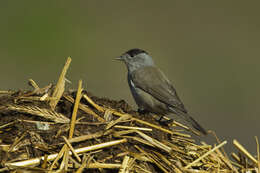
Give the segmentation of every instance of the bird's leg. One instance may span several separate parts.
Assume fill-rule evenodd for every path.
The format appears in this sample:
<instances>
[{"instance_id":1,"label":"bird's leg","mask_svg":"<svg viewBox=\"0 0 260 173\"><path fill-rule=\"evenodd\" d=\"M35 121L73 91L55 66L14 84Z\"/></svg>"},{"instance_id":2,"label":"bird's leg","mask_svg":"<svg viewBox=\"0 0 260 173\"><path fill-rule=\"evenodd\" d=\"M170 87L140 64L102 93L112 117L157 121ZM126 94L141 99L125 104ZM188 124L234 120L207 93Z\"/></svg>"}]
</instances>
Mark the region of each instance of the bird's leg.
<instances>
[{"instance_id":1,"label":"bird's leg","mask_svg":"<svg viewBox=\"0 0 260 173\"><path fill-rule=\"evenodd\" d=\"M138 113L141 114L148 114L149 112L147 110L138 108Z\"/></svg>"},{"instance_id":2,"label":"bird's leg","mask_svg":"<svg viewBox=\"0 0 260 173\"><path fill-rule=\"evenodd\" d=\"M151 118L151 116L150 112L144 109L142 109L138 108L138 113L144 117L145 119L150 118Z\"/></svg>"},{"instance_id":3,"label":"bird's leg","mask_svg":"<svg viewBox=\"0 0 260 173\"><path fill-rule=\"evenodd\" d=\"M161 122L161 120L162 120L164 116L162 114L158 121Z\"/></svg>"}]
</instances>

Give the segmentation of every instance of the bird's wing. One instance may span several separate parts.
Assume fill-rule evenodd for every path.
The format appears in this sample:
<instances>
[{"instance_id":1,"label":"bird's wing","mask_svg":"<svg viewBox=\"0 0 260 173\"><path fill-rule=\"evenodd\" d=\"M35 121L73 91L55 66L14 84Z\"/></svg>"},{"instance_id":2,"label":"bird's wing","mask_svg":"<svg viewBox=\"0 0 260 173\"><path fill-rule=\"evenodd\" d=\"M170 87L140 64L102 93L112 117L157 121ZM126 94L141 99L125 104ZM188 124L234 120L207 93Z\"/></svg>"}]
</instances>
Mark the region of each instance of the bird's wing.
<instances>
[{"instance_id":1,"label":"bird's wing","mask_svg":"<svg viewBox=\"0 0 260 173\"><path fill-rule=\"evenodd\" d=\"M148 66L134 71L131 75L131 79L135 86L135 87L139 88L148 93L158 100L172 107L177 109L182 112L187 113L187 111L178 96L174 88L167 78L159 69L154 67Z\"/></svg>"}]
</instances>

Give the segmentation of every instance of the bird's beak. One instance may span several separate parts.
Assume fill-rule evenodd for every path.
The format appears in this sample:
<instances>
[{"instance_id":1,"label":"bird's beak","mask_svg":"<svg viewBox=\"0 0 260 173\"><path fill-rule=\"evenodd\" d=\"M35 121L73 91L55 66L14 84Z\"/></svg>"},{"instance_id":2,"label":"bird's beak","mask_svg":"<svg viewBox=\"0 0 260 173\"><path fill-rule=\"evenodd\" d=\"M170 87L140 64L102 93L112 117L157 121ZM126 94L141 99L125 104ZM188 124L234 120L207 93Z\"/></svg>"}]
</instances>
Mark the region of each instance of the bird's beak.
<instances>
[{"instance_id":1,"label":"bird's beak","mask_svg":"<svg viewBox=\"0 0 260 173\"><path fill-rule=\"evenodd\" d=\"M116 57L114 60L122 61L122 59L123 61L122 56L118 56L120 57Z\"/></svg>"}]
</instances>

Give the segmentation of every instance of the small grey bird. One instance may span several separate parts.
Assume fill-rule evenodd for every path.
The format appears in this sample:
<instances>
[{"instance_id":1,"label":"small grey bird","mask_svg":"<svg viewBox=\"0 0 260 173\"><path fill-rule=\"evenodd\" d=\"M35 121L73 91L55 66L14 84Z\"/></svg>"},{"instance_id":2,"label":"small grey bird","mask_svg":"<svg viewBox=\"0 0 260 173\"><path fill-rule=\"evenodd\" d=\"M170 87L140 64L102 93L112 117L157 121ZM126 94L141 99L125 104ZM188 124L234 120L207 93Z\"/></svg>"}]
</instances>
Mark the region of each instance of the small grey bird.
<instances>
[{"instance_id":1,"label":"small grey bird","mask_svg":"<svg viewBox=\"0 0 260 173\"><path fill-rule=\"evenodd\" d=\"M167 116L168 118L173 119L172 113L177 115L181 117L190 124L196 129L205 135L207 134L206 130L199 125L188 113L180 99L177 94L173 86L168 79L159 68L156 67L151 56L145 51L140 49L135 48L128 51L116 59L122 61L126 64L128 71L128 83L135 101L137 103L139 110L144 111L155 113L163 116Z\"/></svg>"}]
</instances>

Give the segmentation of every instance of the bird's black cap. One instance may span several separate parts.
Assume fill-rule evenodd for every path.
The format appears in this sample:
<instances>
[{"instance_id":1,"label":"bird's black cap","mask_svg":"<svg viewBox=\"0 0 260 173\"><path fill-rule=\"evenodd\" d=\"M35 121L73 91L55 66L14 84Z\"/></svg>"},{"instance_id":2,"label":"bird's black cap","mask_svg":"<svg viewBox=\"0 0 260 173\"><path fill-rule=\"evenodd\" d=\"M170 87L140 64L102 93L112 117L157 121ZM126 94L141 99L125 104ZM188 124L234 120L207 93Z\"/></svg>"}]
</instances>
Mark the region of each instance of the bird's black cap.
<instances>
[{"instance_id":1,"label":"bird's black cap","mask_svg":"<svg viewBox=\"0 0 260 173\"><path fill-rule=\"evenodd\" d=\"M135 57L133 56L137 55L141 53L144 53L149 54L147 52L141 49L135 48L133 49L132 49L126 52L126 53L132 57Z\"/></svg>"}]
</instances>

